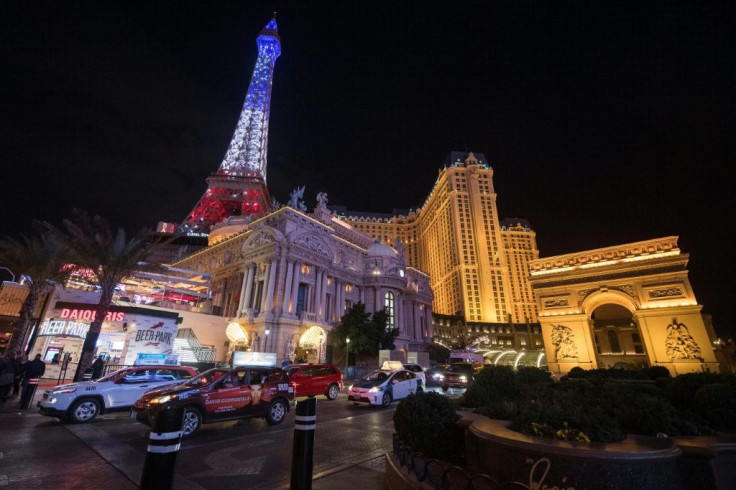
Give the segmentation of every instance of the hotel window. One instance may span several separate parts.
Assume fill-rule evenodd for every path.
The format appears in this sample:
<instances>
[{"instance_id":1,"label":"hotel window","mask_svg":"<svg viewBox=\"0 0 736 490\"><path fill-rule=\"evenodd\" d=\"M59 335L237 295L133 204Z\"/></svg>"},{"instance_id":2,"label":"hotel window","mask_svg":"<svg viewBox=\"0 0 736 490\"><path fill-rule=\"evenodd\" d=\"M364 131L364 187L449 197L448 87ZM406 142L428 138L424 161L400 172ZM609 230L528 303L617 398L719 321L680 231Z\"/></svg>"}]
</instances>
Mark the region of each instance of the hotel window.
<instances>
[{"instance_id":1,"label":"hotel window","mask_svg":"<svg viewBox=\"0 0 736 490\"><path fill-rule=\"evenodd\" d=\"M395 327L394 304L394 295L390 292L386 292L384 300L384 307L387 313L388 318L387 321L387 328L393 329Z\"/></svg>"},{"instance_id":2,"label":"hotel window","mask_svg":"<svg viewBox=\"0 0 736 490\"><path fill-rule=\"evenodd\" d=\"M299 284L298 290L297 301L296 312L297 314L304 311L307 291L307 284Z\"/></svg>"},{"instance_id":3,"label":"hotel window","mask_svg":"<svg viewBox=\"0 0 736 490\"><path fill-rule=\"evenodd\" d=\"M643 347L641 343L641 339L639 334L637 333L632 333L632 341L634 348L635 353L638 354L643 354L644 352Z\"/></svg>"},{"instance_id":4,"label":"hotel window","mask_svg":"<svg viewBox=\"0 0 736 490\"><path fill-rule=\"evenodd\" d=\"M607 334L610 346L611 353L620 353L622 352L619 340L617 335L615 331L612 329L608 330Z\"/></svg>"}]
</instances>

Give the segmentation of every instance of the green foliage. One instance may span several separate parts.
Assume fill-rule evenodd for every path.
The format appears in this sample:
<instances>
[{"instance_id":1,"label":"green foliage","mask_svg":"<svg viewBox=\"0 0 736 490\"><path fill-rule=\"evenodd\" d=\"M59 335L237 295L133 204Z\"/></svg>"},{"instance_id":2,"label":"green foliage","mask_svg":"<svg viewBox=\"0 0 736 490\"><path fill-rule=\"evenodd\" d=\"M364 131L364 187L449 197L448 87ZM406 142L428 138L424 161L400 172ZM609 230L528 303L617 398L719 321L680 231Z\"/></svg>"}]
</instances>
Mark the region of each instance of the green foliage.
<instances>
[{"instance_id":1,"label":"green foliage","mask_svg":"<svg viewBox=\"0 0 736 490\"><path fill-rule=\"evenodd\" d=\"M505 400L514 401L519 397L519 389L516 374L510 366L494 366L490 365L484 367L481 371L476 374L474 382L469 385L462 397L464 404L469 407L473 407L490 406L497 402Z\"/></svg>"},{"instance_id":2,"label":"green foliage","mask_svg":"<svg viewBox=\"0 0 736 490\"><path fill-rule=\"evenodd\" d=\"M677 376L668 384L666 393L671 403L675 406L682 409L690 409L693 405L693 400L696 392L704 385L718 383L723 380L722 376L714 373L706 372L701 373L690 373Z\"/></svg>"},{"instance_id":3,"label":"green foliage","mask_svg":"<svg viewBox=\"0 0 736 490\"><path fill-rule=\"evenodd\" d=\"M455 425L459 417L452 402L440 394L433 392L422 392L411 395L399 403L393 417L395 430L400 440L414 450L421 453L428 458L434 458L453 463L461 463L463 459L463 431Z\"/></svg>"},{"instance_id":4,"label":"green foliage","mask_svg":"<svg viewBox=\"0 0 736 490\"><path fill-rule=\"evenodd\" d=\"M552 383L554 380L548 371L534 367L522 366L517 368L516 374L519 384L523 386Z\"/></svg>"},{"instance_id":5,"label":"green foliage","mask_svg":"<svg viewBox=\"0 0 736 490\"><path fill-rule=\"evenodd\" d=\"M387 328L388 317L385 310L380 310L371 316L366 312L364 303L357 303L345 312L337 326L330 332L332 344L344 348L346 344L345 339L350 337L350 351L371 356L378 356L378 349L387 349L391 350L395 348L394 341L400 331L396 328L391 329Z\"/></svg>"},{"instance_id":6,"label":"green foliage","mask_svg":"<svg viewBox=\"0 0 736 490\"><path fill-rule=\"evenodd\" d=\"M703 385L696 391L693 397L692 407L693 411L702 417L711 427L727 430L731 430L736 429L736 390L733 383L724 382L719 383Z\"/></svg>"}]
</instances>

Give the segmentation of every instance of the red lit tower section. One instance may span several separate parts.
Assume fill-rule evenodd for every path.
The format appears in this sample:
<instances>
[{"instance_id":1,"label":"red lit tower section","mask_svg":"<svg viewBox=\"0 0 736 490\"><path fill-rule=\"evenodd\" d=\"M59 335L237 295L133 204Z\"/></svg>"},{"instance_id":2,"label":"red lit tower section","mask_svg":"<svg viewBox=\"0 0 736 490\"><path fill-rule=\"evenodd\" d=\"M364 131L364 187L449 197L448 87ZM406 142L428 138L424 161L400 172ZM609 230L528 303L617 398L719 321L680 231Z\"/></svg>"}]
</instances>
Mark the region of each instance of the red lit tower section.
<instances>
[{"instance_id":1,"label":"red lit tower section","mask_svg":"<svg viewBox=\"0 0 736 490\"><path fill-rule=\"evenodd\" d=\"M278 36L277 26L275 18L266 25L257 38L258 56L246 97L234 134L224 158L217 172L207 178L208 189L182 224L182 231L187 232L209 233L212 227L231 216L249 216L258 217L270 211L271 201L266 184L268 130L273 72L276 59L280 54L280 40Z\"/></svg>"}]
</instances>

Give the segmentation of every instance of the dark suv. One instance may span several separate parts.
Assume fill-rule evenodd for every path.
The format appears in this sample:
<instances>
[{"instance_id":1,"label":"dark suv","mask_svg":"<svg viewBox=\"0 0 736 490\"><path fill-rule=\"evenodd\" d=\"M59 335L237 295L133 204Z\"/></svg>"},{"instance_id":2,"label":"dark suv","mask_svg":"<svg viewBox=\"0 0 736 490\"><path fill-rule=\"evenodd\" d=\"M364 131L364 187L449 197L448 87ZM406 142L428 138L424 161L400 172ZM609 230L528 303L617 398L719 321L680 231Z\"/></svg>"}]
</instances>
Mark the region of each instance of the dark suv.
<instances>
[{"instance_id":1,"label":"dark suv","mask_svg":"<svg viewBox=\"0 0 736 490\"><path fill-rule=\"evenodd\" d=\"M343 388L343 376L339 369L334 364L296 364L285 367L290 380L295 386L296 396L324 395L330 400L336 399L339 393Z\"/></svg>"},{"instance_id":2,"label":"dark suv","mask_svg":"<svg viewBox=\"0 0 736 490\"><path fill-rule=\"evenodd\" d=\"M188 436L197 431L203 423L254 417L264 417L269 424L276 425L283 421L293 402L295 390L294 384L290 382L285 372L281 368L253 366L244 366L231 369L211 369L182 384L175 385L147 392L136 401L133 408L136 419L150 426L157 412L167 407L180 406L184 407L183 435Z\"/></svg>"},{"instance_id":3,"label":"dark suv","mask_svg":"<svg viewBox=\"0 0 736 490\"><path fill-rule=\"evenodd\" d=\"M442 390L447 391L450 387L457 388L465 388L475 380L475 374L481 369L483 365L471 363L453 363L448 366L444 373L444 378L442 381Z\"/></svg>"}]
</instances>

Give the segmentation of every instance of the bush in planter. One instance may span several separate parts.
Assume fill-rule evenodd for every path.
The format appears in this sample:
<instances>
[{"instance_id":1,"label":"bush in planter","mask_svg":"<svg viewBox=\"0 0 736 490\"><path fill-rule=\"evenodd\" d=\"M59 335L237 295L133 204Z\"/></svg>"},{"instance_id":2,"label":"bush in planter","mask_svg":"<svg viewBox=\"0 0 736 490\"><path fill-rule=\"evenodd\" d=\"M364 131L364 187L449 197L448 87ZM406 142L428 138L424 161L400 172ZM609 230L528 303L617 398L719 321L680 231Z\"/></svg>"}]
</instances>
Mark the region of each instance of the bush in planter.
<instances>
[{"instance_id":1,"label":"bush in planter","mask_svg":"<svg viewBox=\"0 0 736 490\"><path fill-rule=\"evenodd\" d=\"M736 390L732 383L715 383L701 386L695 393L693 397L692 410L705 419L708 424L716 429L731 430L736 429Z\"/></svg>"},{"instance_id":2,"label":"bush in planter","mask_svg":"<svg viewBox=\"0 0 736 490\"><path fill-rule=\"evenodd\" d=\"M501 402L510 401L514 401L520 396L520 391L516 375L512 368L508 366L496 366L490 365L484 367L480 372L476 374L474 382L468 386L461 398L462 403L466 406L475 408L480 407L491 407Z\"/></svg>"},{"instance_id":3,"label":"bush in planter","mask_svg":"<svg viewBox=\"0 0 736 490\"><path fill-rule=\"evenodd\" d=\"M400 440L414 451L422 453L426 458L434 458L453 463L462 463L464 456L464 437L463 430L455 425L459 417L452 402L440 394L433 392L421 392L409 396L399 403L393 417L395 430Z\"/></svg>"},{"instance_id":4,"label":"bush in planter","mask_svg":"<svg viewBox=\"0 0 736 490\"><path fill-rule=\"evenodd\" d=\"M671 379L667 386L666 393L668 398L673 405L682 409L690 409L693 405L693 399L697 391L704 385L718 383L723 381L723 376L713 373L706 372L704 373L694 373L682 374Z\"/></svg>"}]
</instances>

